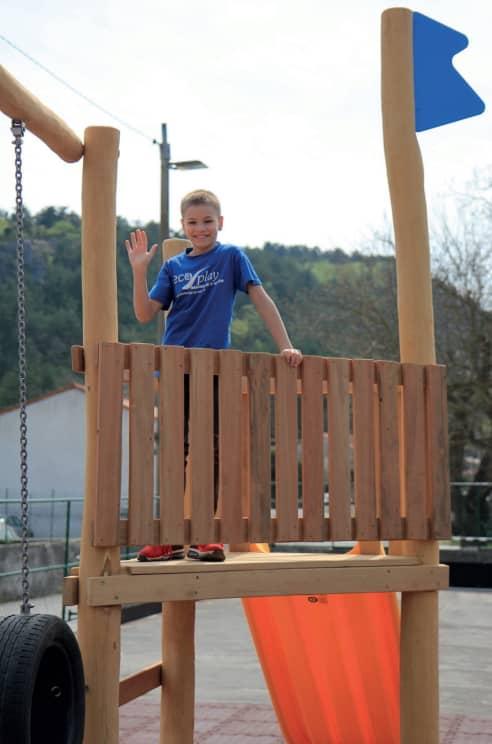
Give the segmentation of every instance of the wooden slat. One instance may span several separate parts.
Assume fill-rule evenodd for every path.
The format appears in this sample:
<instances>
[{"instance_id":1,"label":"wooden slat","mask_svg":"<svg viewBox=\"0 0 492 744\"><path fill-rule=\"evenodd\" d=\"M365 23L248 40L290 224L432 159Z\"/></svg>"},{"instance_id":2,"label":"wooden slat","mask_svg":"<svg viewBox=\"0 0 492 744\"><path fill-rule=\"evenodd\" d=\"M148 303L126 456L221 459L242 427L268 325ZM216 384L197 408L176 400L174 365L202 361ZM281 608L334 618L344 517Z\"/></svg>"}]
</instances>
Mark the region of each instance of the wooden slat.
<instances>
[{"instance_id":1,"label":"wooden slat","mask_svg":"<svg viewBox=\"0 0 492 744\"><path fill-rule=\"evenodd\" d=\"M275 360L276 386L275 413L275 454L277 541L298 539L298 477L297 454L297 370L289 366L284 358L277 356Z\"/></svg>"},{"instance_id":2,"label":"wooden slat","mask_svg":"<svg viewBox=\"0 0 492 744\"><path fill-rule=\"evenodd\" d=\"M359 541L374 540L378 538L375 471L375 458L374 435L375 426L374 413L374 396L375 366L372 360L353 360L352 365L353 374L352 393L354 472L354 483L356 524L357 528L356 537Z\"/></svg>"},{"instance_id":3,"label":"wooden slat","mask_svg":"<svg viewBox=\"0 0 492 744\"><path fill-rule=\"evenodd\" d=\"M130 545L136 545L150 543L152 539L153 509L154 421L154 346L147 344L133 344L130 348L130 400L129 423L129 505L128 512Z\"/></svg>"},{"instance_id":4,"label":"wooden slat","mask_svg":"<svg viewBox=\"0 0 492 744\"><path fill-rule=\"evenodd\" d=\"M375 468L376 509L378 521L378 535L380 538L381 493L381 437L380 433L381 429L380 413L379 390L378 385L374 385L373 392L373 409L374 419L373 438L374 446Z\"/></svg>"},{"instance_id":5,"label":"wooden slat","mask_svg":"<svg viewBox=\"0 0 492 744\"><path fill-rule=\"evenodd\" d=\"M162 685L163 675L162 663L158 662L132 675L120 680L119 695L119 705L122 706L154 689Z\"/></svg>"},{"instance_id":6,"label":"wooden slat","mask_svg":"<svg viewBox=\"0 0 492 744\"><path fill-rule=\"evenodd\" d=\"M63 595L62 593L63 606L71 606L78 605L79 601L79 579L78 575L65 576L63 582Z\"/></svg>"},{"instance_id":7,"label":"wooden slat","mask_svg":"<svg viewBox=\"0 0 492 744\"><path fill-rule=\"evenodd\" d=\"M241 352L230 350L220 351L219 405L219 500L222 517L223 533L221 542L237 542L243 538L242 525L242 500L241 496L242 478L242 370L242 356Z\"/></svg>"},{"instance_id":8,"label":"wooden slat","mask_svg":"<svg viewBox=\"0 0 492 744\"><path fill-rule=\"evenodd\" d=\"M191 483L192 525L191 542L203 544L214 541L213 517L214 513L213 423L213 376L215 351L207 349L190 349L191 372L190 377L190 451L192 459Z\"/></svg>"},{"instance_id":9,"label":"wooden slat","mask_svg":"<svg viewBox=\"0 0 492 744\"><path fill-rule=\"evenodd\" d=\"M249 525L250 529L249 542L264 542L270 540L271 490L270 484L271 478L270 451L270 402L269 398L270 384L271 356L266 354L249 354L248 359L248 372L250 411L250 519Z\"/></svg>"},{"instance_id":10,"label":"wooden slat","mask_svg":"<svg viewBox=\"0 0 492 744\"><path fill-rule=\"evenodd\" d=\"M403 393L403 423L404 439L403 446L404 468L405 510L407 520L406 539L428 539L427 498L426 467L426 439L425 424L426 418L424 392L424 369L421 365L409 364L402 364Z\"/></svg>"},{"instance_id":11,"label":"wooden slat","mask_svg":"<svg viewBox=\"0 0 492 744\"><path fill-rule=\"evenodd\" d=\"M193 572L172 572L164 574L128 575L89 578L87 584L87 599L89 606L119 605L123 603L157 601L181 601L250 596L308 595L408 591L428 591L448 588L449 582L449 567L442 565L390 565L383 561L370 565L355 562L350 567L335 564L331 567L304 567L294 568L268 567L260 570L250 565L249 570L237 571L197 570ZM227 560L222 566L228 566Z\"/></svg>"},{"instance_id":12,"label":"wooden slat","mask_svg":"<svg viewBox=\"0 0 492 744\"><path fill-rule=\"evenodd\" d=\"M330 540L346 540L352 538L351 523L351 507L350 500L351 496L349 454L350 439L349 422L349 400L348 393L349 371L349 361L345 359L328 359L328 437L329 469L328 473L329 489Z\"/></svg>"},{"instance_id":13,"label":"wooden slat","mask_svg":"<svg viewBox=\"0 0 492 744\"><path fill-rule=\"evenodd\" d=\"M181 347L170 347L160 348L159 409L159 421L160 443L159 449L160 485L160 513L161 517L160 544L184 544L184 375L184 364L185 350Z\"/></svg>"},{"instance_id":14,"label":"wooden slat","mask_svg":"<svg viewBox=\"0 0 492 744\"><path fill-rule=\"evenodd\" d=\"M441 366L427 366L425 370L426 378L426 399L428 443L427 463L428 461L430 499L429 510L431 521L432 539L438 539L451 537L450 499L448 448L446 370Z\"/></svg>"},{"instance_id":15,"label":"wooden slat","mask_svg":"<svg viewBox=\"0 0 492 744\"><path fill-rule=\"evenodd\" d=\"M380 430L381 496L381 532L380 537L384 539L399 539L403 537L402 530L400 506L400 459L398 405L398 393L397 389L401 367L396 363L380 361L376 363L379 395Z\"/></svg>"},{"instance_id":16,"label":"wooden slat","mask_svg":"<svg viewBox=\"0 0 492 744\"><path fill-rule=\"evenodd\" d=\"M74 345L71 348L71 363L73 372L82 373L85 371L85 365L84 346Z\"/></svg>"},{"instance_id":17,"label":"wooden slat","mask_svg":"<svg viewBox=\"0 0 492 744\"><path fill-rule=\"evenodd\" d=\"M323 503L324 479L323 422L323 399L322 390L324 365L322 357L304 357L301 370L302 374L302 483L304 540L322 540L327 537L324 533L324 507Z\"/></svg>"},{"instance_id":18,"label":"wooden slat","mask_svg":"<svg viewBox=\"0 0 492 744\"><path fill-rule=\"evenodd\" d=\"M241 509L243 515L250 515L250 469L251 451L250 408L249 386L247 376L243 375L242 383L241 422ZM243 355L243 372L247 367L248 361L246 355ZM248 541L247 533L244 541Z\"/></svg>"},{"instance_id":19,"label":"wooden slat","mask_svg":"<svg viewBox=\"0 0 492 744\"><path fill-rule=\"evenodd\" d=\"M94 537L94 546L103 547L115 546L119 544L119 534L121 475L122 413L122 388L124 361L124 351L122 345L115 343L103 343L99 345L98 374L98 387L99 393L97 417L96 456L96 487Z\"/></svg>"}]
</instances>

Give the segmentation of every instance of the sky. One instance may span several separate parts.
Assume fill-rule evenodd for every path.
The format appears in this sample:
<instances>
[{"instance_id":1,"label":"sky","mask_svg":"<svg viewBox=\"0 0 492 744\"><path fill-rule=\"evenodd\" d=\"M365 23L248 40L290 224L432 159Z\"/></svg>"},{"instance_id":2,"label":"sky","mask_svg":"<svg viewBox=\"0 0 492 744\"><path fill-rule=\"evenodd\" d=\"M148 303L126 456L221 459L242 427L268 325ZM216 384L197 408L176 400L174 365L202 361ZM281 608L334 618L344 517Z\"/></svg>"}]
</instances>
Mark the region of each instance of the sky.
<instances>
[{"instance_id":1,"label":"sky","mask_svg":"<svg viewBox=\"0 0 492 744\"><path fill-rule=\"evenodd\" d=\"M380 15L390 4L372 0L296 0L87 0L83 3L68 3L64 0L20 0L3 6L0 34L97 104L144 134L139 134L83 100L0 38L0 64L83 138L85 127L100 125L121 129L117 213L133 223L160 219L160 150L151 140L160 138L161 123L166 123L173 161L199 159L208 165L207 170L170 172L170 228L179 229L179 198L194 188L208 188L219 195L225 219L221 240L255 248L266 241L351 250L361 249L391 215L383 150L380 104ZM431 221L455 191L463 191L475 172L492 164L492 44L492 3L488 0L421 0L410 8L468 35L470 46L455 58L455 66L488 106L483 115L418 134L425 170L427 202ZM82 163L66 164L33 135L26 135L24 150L24 196L27 207L34 213L47 206L63 206L80 213ZM15 193L10 121L3 115L0 126L0 209L13 211Z\"/></svg>"}]
</instances>

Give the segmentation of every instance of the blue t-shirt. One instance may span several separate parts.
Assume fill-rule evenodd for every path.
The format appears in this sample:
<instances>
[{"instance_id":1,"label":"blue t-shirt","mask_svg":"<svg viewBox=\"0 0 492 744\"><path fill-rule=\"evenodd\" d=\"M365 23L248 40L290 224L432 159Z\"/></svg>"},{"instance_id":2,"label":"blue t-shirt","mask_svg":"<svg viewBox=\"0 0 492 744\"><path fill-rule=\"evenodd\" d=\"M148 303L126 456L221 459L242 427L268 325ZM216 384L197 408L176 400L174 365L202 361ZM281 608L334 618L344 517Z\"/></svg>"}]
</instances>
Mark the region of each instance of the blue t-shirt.
<instances>
[{"instance_id":1,"label":"blue t-shirt","mask_svg":"<svg viewBox=\"0 0 492 744\"><path fill-rule=\"evenodd\" d=\"M163 264L156 281L149 293L150 298L160 303L165 311L172 305L167 318L163 344L178 346L221 349L230 347L230 330L234 300L237 290L247 292L248 284L261 285L261 282L246 254L236 246L217 243L214 248L204 254L193 256L188 255L190 249L168 260Z\"/></svg>"}]
</instances>

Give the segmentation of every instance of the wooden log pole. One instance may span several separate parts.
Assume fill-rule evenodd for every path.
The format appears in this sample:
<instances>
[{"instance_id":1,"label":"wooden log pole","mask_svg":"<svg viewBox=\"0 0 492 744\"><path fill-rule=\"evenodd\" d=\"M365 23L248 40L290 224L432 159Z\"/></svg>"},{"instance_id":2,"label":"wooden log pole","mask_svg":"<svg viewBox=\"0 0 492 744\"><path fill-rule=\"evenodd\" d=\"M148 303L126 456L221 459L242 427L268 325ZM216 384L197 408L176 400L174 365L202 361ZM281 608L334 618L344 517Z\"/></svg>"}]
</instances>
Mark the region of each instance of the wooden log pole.
<instances>
[{"instance_id":1,"label":"wooden log pole","mask_svg":"<svg viewBox=\"0 0 492 744\"><path fill-rule=\"evenodd\" d=\"M119 132L113 128L91 127L85 131L85 153L83 167L82 206L82 266L83 332L85 352L86 416L86 461L84 510L82 527L80 563L78 625L78 636L83 658L87 694L84 744L118 744L118 724L121 610L120 606L97 608L89 607L87 601L87 578L96 576L118 574L120 569L120 548L96 548L92 546L93 516L95 508L97 407L98 393L97 344L101 342L115 342L118 338L116 279L116 179L119 138Z\"/></svg>"},{"instance_id":2,"label":"wooden log pole","mask_svg":"<svg viewBox=\"0 0 492 744\"><path fill-rule=\"evenodd\" d=\"M193 744L195 683L195 601L177 601L164 603L163 622L163 644L164 666L162 694L161 744Z\"/></svg>"},{"instance_id":3,"label":"wooden log pole","mask_svg":"<svg viewBox=\"0 0 492 744\"><path fill-rule=\"evenodd\" d=\"M404 8L393 8L382 13L382 109L385 156L395 232L400 346L401 362L435 364L435 352L429 243L422 159L415 131L412 12ZM401 744L439 744L438 663L438 592L415 592L402 592L400 681L401 709ZM425 563L439 563L439 547L437 541L405 541L402 545L406 553L419 555Z\"/></svg>"},{"instance_id":4,"label":"wooden log pole","mask_svg":"<svg viewBox=\"0 0 492 744\"><path fill-rule=\"evenodd\" d=\"M38 137L66 162L77 162L82 157L84 149L82 142L63 120L34 96L11 75L4 67L0 66L0 110L12 119L19 119L24 122L26 128Z\"/></svg>"},{"instance_id":5,"label":"wooden log pole","mask_svg":"<svg viewBox=\"0 0 492 744\"><path fill-rule=\"evenodd\" d=\"M171 601L163 604L162 627L163 685L161 691L161 744L192 744L194 728L195 688L195 601ZM187 240L174 238L164 240L162 246L162 256L164 261L185 250L191 243ZM187 478L185 505L185 513L189 515L190 489L190 478Z\"/></svg>"}]
</instances>

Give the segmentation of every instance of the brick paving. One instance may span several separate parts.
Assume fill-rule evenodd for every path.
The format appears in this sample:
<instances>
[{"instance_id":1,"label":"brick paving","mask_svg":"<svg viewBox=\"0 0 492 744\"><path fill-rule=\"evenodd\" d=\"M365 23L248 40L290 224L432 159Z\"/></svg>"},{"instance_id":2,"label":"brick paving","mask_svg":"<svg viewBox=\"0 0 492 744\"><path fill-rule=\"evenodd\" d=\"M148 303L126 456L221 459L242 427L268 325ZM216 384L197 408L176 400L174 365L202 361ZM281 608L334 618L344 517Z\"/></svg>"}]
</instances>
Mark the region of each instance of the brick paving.
<instances>
[{"instance_id":1,"label":"brick paving","mask_svg":"<svg viewBox=\"0 0 492 744\"><path fill-rule=\"evenodd\" d=\"M269 705L229 703L199 703L196 707L195 731L194 744L285 744L273 710ZM160 707L158 698L149 696L133 701L120 709L120 744L159 744ZM461 715L450 715L442 714L440 721L440 744L492 744L492 719L477 718ZM342 744L360 744L357 742L345 742ZM380 744L385 744L383 739Z\"/></svg>"}]
</instances>

